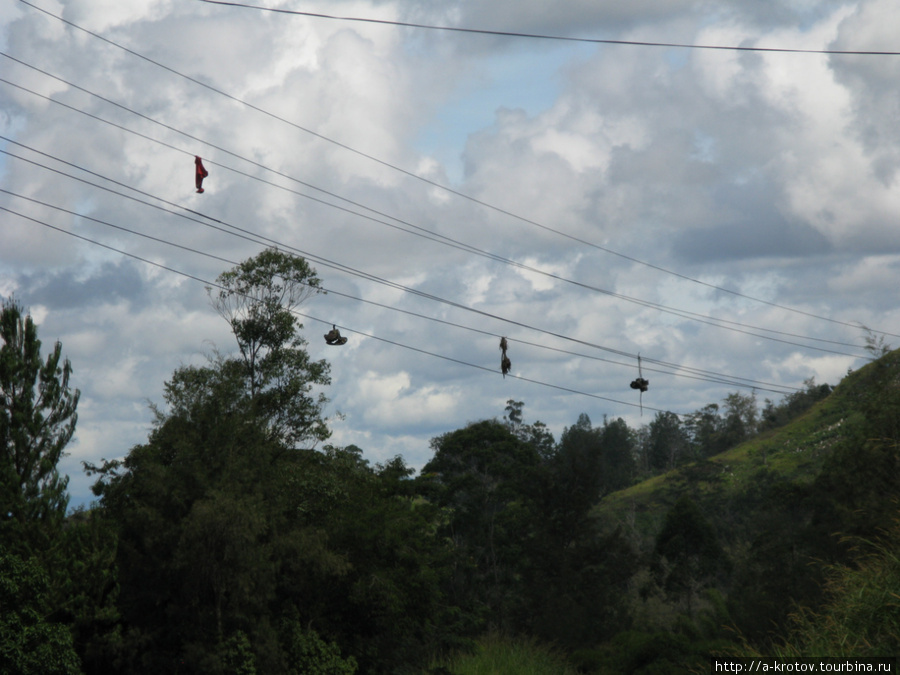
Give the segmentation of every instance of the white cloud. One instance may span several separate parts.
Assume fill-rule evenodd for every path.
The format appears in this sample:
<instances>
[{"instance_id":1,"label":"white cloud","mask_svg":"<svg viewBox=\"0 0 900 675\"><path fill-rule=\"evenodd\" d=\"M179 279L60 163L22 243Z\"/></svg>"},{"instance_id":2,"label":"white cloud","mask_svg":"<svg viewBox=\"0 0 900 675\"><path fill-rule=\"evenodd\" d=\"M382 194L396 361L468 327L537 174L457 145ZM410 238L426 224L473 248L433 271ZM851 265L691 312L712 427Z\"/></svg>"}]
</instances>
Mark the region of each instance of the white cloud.
<instances>
[{"instance_id":1,"label":"white cloud","mask_svg":"<svg viewBox=\"0 0 900 675\"><path fill-rule=\"evenodd\" d=\"M795 387L811 374L831 383L861 360L752 336L750 326L862 345L861 330L841 324L858 321L884 332L900 333L896 288L899 206L895 175L900 163L896 58L774 54L606 45L573 47L527 40L421 31L185 3L46 2L40 6L268 112L268 116L104 43L26 6L0 10L0 40L13 55L172 127L167 129L8 61L3 76L67 104L155 139L149 140L0 83L3 134L76 167L6 144L8 151L147 201L159 196L188 221L5 155L0 158L0 188L157 237L156 242L0 193L0 205L207 281L264 247L257 234L312 256L325 287L475 329L477 333L328 293L303 307L311 355L332 362L331 413L347 415L334 423L334 443L355 443L377 462L401 453L416 467L428 461L428 438L484 417L501 416L506 399L525 400L527 418L545 420L557 434L585 411L597 422L606 414L642 424L629 382L635 375L638 350L644 358ZM46 344L60 338L83 396L80 425L66 469L78 472L78 461L121 456L147 436L146 400L160 402L163 383L182 363L202 363L211 347L234 349L228 326L208 307L202 284L3 212L0 287L36 310ZM615 39L798 48L891 49L894 6L890 1L772 3L676 3L660 0L626 3L477 3L359 2L341 5L341 14ZM721 398L734 387L675 376L660 366L644 404L687 413ZM433 232L578 282L572 284L501 264L418 236ZM733 322L727 330L628 302L605 291ZM579 392L571 393L500 375L497 339L508 336L514 374ZM661 268L805 312L798 314L666 274ZM445 304L350 274L348 267L446 299ZM209 162L206 194L193 192L193 154ZM335 322L351 339L340 351L324 345L321 336ZM477 202L413 178L384 163L445 181ZM89 481L79 475L71 488L84 496ZM144 192L104 183L103 175Z\"/></svg>"}]
</instances>

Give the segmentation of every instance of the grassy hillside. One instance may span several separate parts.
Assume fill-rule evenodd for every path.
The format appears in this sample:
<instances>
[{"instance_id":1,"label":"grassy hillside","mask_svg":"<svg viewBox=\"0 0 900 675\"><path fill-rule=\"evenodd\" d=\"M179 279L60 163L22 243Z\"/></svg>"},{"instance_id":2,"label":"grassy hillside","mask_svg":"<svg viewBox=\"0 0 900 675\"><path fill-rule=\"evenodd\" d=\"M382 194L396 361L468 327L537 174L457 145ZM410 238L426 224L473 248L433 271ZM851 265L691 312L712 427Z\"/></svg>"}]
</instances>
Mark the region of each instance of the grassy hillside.
<instances>
[{"instance_id":1,"label":"grassy hillside","mask_svg":"<svg viewBox=\"0 0 900 675\"><path fill-rule=\"evenodd\" d=\"M633 627L647 634L656 631L714 638L740 636L765 652L786 640L798 610L816 616L837 600L833 592L835 570L856 569L873 541L885 541L885 530L897 516L900 483L900 349L848 374L831 394L788 423L708 459L691 463L607 496L592 512L602 530L623 532L638 552L640 562L628 589ZM708 530L710 550L723 552L717 566L702 572L706 554L695 537Z\"/></svg>"},{"instance_id":2,"label":"grassy hillside","mask_svg":"<svg viewBox=\"0 0 900 675\"><path fill-rule=\"evenodd\" d=\"M819 473L823 464L848 427L846 422L861 413L858 404L868 392L877 364L872 362L859 371L848 374L828 397L785 426L769 431L711 458L691 463L608 495L597 508L594 515L607 527L623 526L628 530L646 535L656 531L669 508L683 495L687 494L710 510L735 501L756 488L761 480L777 480L800 484L811 482ZM880 365L900 362L900 350L882 358Z\"/></svg>"}]
</instances>

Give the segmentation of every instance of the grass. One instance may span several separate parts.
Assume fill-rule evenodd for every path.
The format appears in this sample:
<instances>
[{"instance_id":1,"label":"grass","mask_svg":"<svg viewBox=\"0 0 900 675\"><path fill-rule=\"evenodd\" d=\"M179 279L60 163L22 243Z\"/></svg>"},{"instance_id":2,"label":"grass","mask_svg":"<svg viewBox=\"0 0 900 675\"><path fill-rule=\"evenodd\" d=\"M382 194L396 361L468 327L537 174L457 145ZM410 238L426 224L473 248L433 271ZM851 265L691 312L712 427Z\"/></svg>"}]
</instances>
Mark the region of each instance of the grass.
<instances>
[{"instance_id":1,"label":"grass","mask_svg":"<svg viewBox=\"0 0 900 675\"><path fill-rule=\"evenodd\" d=\"M832 566L827 586L829 601L820 612L802 608L793 615L794 633L782 648L775 650L785 656L868 656L873 657L896 656L900 647L900 551L896 538L900 531L900 526L896 525L886 540L871 546L872 550L857 561L855 567Z\"/></svg>"},{"instance_id":2,"label":"grass","mask_svg":"<svg viewBox=\"0 0 900 675\"><path fill-rule=\"evenodd\" d=\"M576 675L577 671L567 662L563 656L552 648L541 644L532 639L520 638L512 638L491 634L479 640L476 652L472 654L460 654L450 659L439 662L432 665L431 672L448 672L454 675Z\"/></svg>"},{"instance_id":3,"label":"grass","mask_svg":"<svg viewBox=\"0 0 900 675\"><path fill-rule=\"evenodd\" d=\"M853 408L852 401L859 377L850 376L829 397L817 403L803 414L783 427L766 432L718 455L677 468L607 496L596 508L594 514L613 526L622 522L640 531L652 531L659 525L658 521L682 494L688 493L722 500L741 493L758 479L758 473L762 470L778 475L781 479L801 483L813 480L835 443L839 441Z\"/></svg>"}]
</instances>

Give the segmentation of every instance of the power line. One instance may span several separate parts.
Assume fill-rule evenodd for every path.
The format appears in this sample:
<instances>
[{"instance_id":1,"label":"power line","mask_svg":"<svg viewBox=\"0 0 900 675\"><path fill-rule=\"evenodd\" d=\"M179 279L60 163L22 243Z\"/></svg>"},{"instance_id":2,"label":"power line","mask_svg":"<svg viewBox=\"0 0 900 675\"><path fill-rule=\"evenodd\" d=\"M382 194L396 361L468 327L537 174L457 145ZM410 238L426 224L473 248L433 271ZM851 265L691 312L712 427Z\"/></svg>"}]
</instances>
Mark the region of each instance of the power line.
<instances>
[{"instance_id":1,"label":"power line","mask_svg":"<svg viewBox=\"0 0 900 675\"><path fill-rule=\"evenodd\" d=\"M219 284L111 246L85 236L72 232L0 205L0 210L4 211L49 228L122 255L199 282L208 287L229 290ZM402 343L341 325L342 330L388 344L410 350L425 355L495 374L497 370ZM572 388L545 382L508 373L508 377L522 381L596 399L638 408L639 404L623 401L586 392ZM327 325L335 325L334 323L296 310L291 310L295 315ZM685 415L643 405L644 408L657 412L671 413L680 416Z\"/></svg>"},{"instance_id":2,"label":"power line","mask_svg":"<svg viewBox=\"0 0 900 675\"><path fill-rule=\"evenodd\" d=\"M499 262L628 302L712 326L801 347L842 355L849 354L810 345L803 345L769 335L764 335L743 329L748 328L769 333L858 349L858 345L839 341L790 333L701 314L631 297L592 285L567 278L481 249L426 229L310 184L256 162L227 149L186 133L49 73L1 52L0 56L4 56L140 117L195 141L209 146L277 175L383 217L388 218L417 231L410 231L368 215L345 208L214 161L207 160L211 164L308 199L371 221ZM129 133L188 155L193 153L57 100L0 77L0 82L4 83ZM46 156L50 156L1 135L1 138Z\"/></svg>"},{"instance_id":3,"label":"power line","mask_svg":"<svg viewBox=\"0 0 900 675\"><path fill-rule=\"evenodd\" d=\"M775 308L858 330L858 325L794 308L715 285L607 248L595 243L542 224L476 198L359 150L273 113L159 62L35 5L27 0L18 0L23 3L49 16L121 50L206 89L292 127L374 162L453 195L543 230L646 267L728 294ZM894 337L900 336L883 331L876 331ZM754 48L737 48L750 51ZM654 46L664 46L660 42Z\"/></svg>"},{"instance_id":4,"label":"power line","mask_svg":"<svg viewBox=\"0 0 900 675\"><path fill-rule=\"evenodd\" d=\"M707 371L676 364L672 364L652 359L644 359L648 362L667 366L683 373L647 368L652 372L658 372L680 377L739 387L758 389L783 394L798 390L793 387ZM93 222L190 252L217 260L235 266L237 262L194 248L175 243L165 239L137 231L45 202L0 188L0 192ZM442 324L486 335L497 336L494 333L466 326L361 298L322 287L326 292ZM605 362L624 367L634 367L632 365L588 355L576 353L518 339L511 339L512 341L535 347ZM601 348L632 359L633 355L621 351ZM268 245L266 241L249 237L242 237L256 243ZM168 213L182 217L186 216L167 209L160 209ZM136 200L143 204L156 208L162 208L140 200ZM194 218L186 217L190 220L205 225L210 226ZM505 322L501 317L495 317Z\"/></svg>"},{"instance_id":5,"label":"power line","mask_svg":"<svg viewBox=\"0 0 900 675\"><path fill-rule=\"evenodd\" d=\"M414 295L483 316L526 328L602 350L635 359L635 355L619 350L580 340L503 317L397 283L348 266L287 244L260 235L217 219L212 219L234 231L244 233L236 236L254 241L251 237L262 239L277 246L291 250L328 267ZM802 344L766 335L762 335L725 325L721 325L682 314L679 310L669 310L644 301L629 299L634 302L673 314L728 330L808 349L858 358L859 356L820 347ZM107 191L111 190L38 163L15 155L6 150L0 150L4 154ZM78 165L57 158L19 143L0 134L0 139L5 140L76 168L81 169ZM130 189L162 202L182 208L172 203L144 192L129 187ZM166 210L156 205L147 203L130 196L116 193L155 208ZM88 172L116 184L128 187L121 183L92 172ZM205 226L217 229L221 228L202 221L196 221ZM604 292L622 299L629 298L610 292ZM649 362L654 362L649 358L644 358ZM231 235L235 232L225 231Z\"/></svg>"},{"instance_id":6,"label":"power line","mask_svg":"<svg viewBox=\"0 0 900 675\"><path fill-rule=\"evenodd\" d=\"M360 17L340 16L303 11L260 6L221 0L198 0L207 4L253 9L276 13L351 22L359 22L420 29L520 38L613 45L712 50L813 54L846 55L867 55L898 56L900 52L890 51L814 50L810 49L712 45L605 39L516 32L448 26L443 26Z\"/></svg>"}]
</instances>

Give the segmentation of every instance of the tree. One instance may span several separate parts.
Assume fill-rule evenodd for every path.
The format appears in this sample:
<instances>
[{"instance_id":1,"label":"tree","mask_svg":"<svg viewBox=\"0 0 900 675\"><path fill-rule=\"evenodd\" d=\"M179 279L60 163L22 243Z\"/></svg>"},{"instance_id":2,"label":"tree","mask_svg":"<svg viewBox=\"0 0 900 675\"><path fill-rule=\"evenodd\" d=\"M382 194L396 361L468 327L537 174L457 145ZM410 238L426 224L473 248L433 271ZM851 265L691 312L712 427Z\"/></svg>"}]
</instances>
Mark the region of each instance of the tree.
<instances>
[{"instance_id":1,"label":"tree","mask_svg":"<svg viewBox=\"0 0 900 675\"><path fill-rule=\"evenodd\" d=\"M626 619L623 602L624 589L634 569L635 558L630 546L620 532L602 533L592 513L603 497L618 485L627 484L631 476L633 442L627 426L621 419L594 429L587 414L582 413L574 425L565 429L554 453L545 457L521 497L528 510L518 545L522 552L518 565L519 591L524 597L519 614L519 630L525 630L547 641L573 648L594 644L599 637L620 629Z\"/></svg>"},{"instance_id":2,"label":"tree","mask_svg":"<svg viewBox=\"0 0 900 675\"><path fill-rule=\"evenodd\" d=\"M699 458L706 458L719 453L723 450L721 429L722 425L718 404L711 403L686 417L685 426L687 433L690 438L694 455Z\"/></svg>"},{"instance_id":3,"label":"tree","mask_svg":"<svg viewBox=\"0 0 900 675\"><path fill-rule=\"evenodd\" d=\"M559 548L565 548L584 534L583 529L593 527L586 515L601 499L603 488L601 436L592 428L590 418L581 412L575 425L564 429L556 452L546 463L547 484L544 493L544 509L548 522L557 534Z\"/></svg>"},{"instance_id":4,"label":"tree","mask_svg":"<svg viewBox=\"0 0 900 675\"><path fill-rule=\"evenodd\" d=\"M720 570L727 566L727 559L712 527L693 500L685 495L678 499L668 513L655 544L655 570L666 592L676 597L686 600L688 615L692 613L693 602L699 591Z\"/></svg>"},{"instance_id":5,"label":"tree","mask_svg":"<svg viewBox=\"0 0 900 675\"><path fill-rule=\"evenodd\" d=\"M494 420L485 420L432 439L431 444L436 453L423 469L423 491L436 504L447 511L446 521L440 533L450 539L457 555L452 598L460 604L474 606L482 603L491 610L494 625L503 626L508 619L511 584L519 558L517 547L527 531L527 515L523 506L523 496L527 494L541 457L533 446L520 440L504 425Z\"/></svg>"},{"instance_id":6,"label":"tree","mask_svg":"<svg viewBox=\"0 0 900 675\"><path fill-rule=\"evenodd\" d=\"M251 381L251 392L255 395L265 387L268 371L267 357L293 339L299 324L292 311L319 290L319 280L314 271L303 258L286 254L274 249L266 249L255 257L244 261L234 268L219 275L217 292L207 286L207 292L216 311L229 322L236 338Z\"/></svg>"},{"instance_id":7,"label":"tree","mask_svg":"<svg viewBox=\"0 0 900 675\"><path fill-rule=\"evenodd\" d=\"M650 469L656 472L668 471L674 468L684 457L689 446L687 435L678 416L671 412L658 412L649 426L649 431L644 452L646 453Z\"/></svg>"},{"instance_id":8,"label":"tree","mask_svg":"<svg viewBox=\"0 0 900 675\"><path fill-rule=\"evenodd\" d=\"M23 560L18 556L0 551L0 631L0 672L22 675L81 675L77 655L73 647L72 636L66 626L48 622L45 618L48 612L46 576L34 560Z\"/></svg>"},{"instance_id":9,"label":"tree","mask_svg":"<svg viewBox=\"0 0 900 675\"><path fill-rule=\"evenodd\" d=\"M523 413L524 403L509 398L504 414L505 425L517 438L533 446L544 459L554 454L555 444L552 434L544 423L540 421L529 424L523 423Z\"/></svg>"},{"instance_id":10,"label":"tree","mask_svg":"<svg viewBox=\"0 0 900 675\"><path fill-rule=\"evenodd\" d=\"M164 388L164 407L153 406L155 424L146 443L133 448L124 459L85 467L100 476L93 489L101 499L103 513L118 529L119 608L124 630L118 669L133 672L171 672L174 663L199 672L222 673L235 667L278 673L285 661L277 630L280 610L273 610L288 554L295 563L343 573L347 563L326 547L307 515L325 507L327 485L316 484L314 449L297 450L299 443L314 444L330 435L321 411L327 399L311 394L312 387L328 384L328 363L310 361L292 309L319 285L314 273L304 261L270 249L219 276L220 293L209 292L215 307L229 320L241 354L236 358L214 354L207 366L179 367ZM294 482L299 474L313 486L299 492ZM257 659L247 657L248 642Z\"/></svg>"},{"instance_id":11,"label":"tree","mask_svg":"<svg viewBox=\"0 0 900 675\"><path fill-rule=\"evenodd\" d=\"M636 471L635 458L636 443L635 434L621 417L611 422L604 417L603 427L599 430L601 447L601 472L604 494L627 487L631 482Z\"/></svg>"},{"instance_id":12,"label":"tree","mask_svg":"<svg viewBox=\"0 0 900 675\"><path fill-rule=\"evenodd\" d=\"M860 326L865 333L864 340L866 342L865 349L872 355L870 360L874 361L888 354L892 350L891 345L885 343L885 334L879 334L862 324Z\"/></svg>"},{"instance_id":13,"label":"tree","mask_svg":"<svg viewBox=\"0 0 900 675\"><path fill-rule=\"evenodd\" d=\"M769 399L765 399L765 405L761 415L759 427L761 431L783 426L803 413L819 401L827 397L832 392L832 387L827 384L817 385L812 377L804 381L805 388L786 395L778 405Z\"/></svg>"},{"instance_id":14,"label":"tree","mask_svg":"<svg viewBox=\"0 0 900 675\"><path fill-rule=\"evenodd\" d=\"M62 345L58 342L44 363L40 356L41 342L37 336L37 328L30 316L25 316L22 307L12 299L3 303L0 313L0 337L4 341L0 351L0 451L2 455L0 470L0 531L8 535L12 526L20 538L26 523L60 523L64 517L68 503L66 489L69 479L59 475L57 465L74 432L77 419L76 411L80 392L69 387L69 380L72 370L68 358L61 362Z\"/></svg>"},{"instance_id":15,"label":"tree","mask_svg":"<svg viewBox=\"0 0 900 675\"><path fill-rule=\"evenodd\" d=\"M371 468L353 446L341 449L326 448L322 467L341 487L341 497L323 518L329 546L345 555L349 563L347 573L328 584L317 584L319 592L312 596L308 588L297 600L303 605L317 604L322 610L315 623L316 630L328 632L345 654L353 654L362 673L420 673L435 654L455 651L466 645L468 633L476 623L466 609L448 601L447 593L453 568L453 553L446 539L434 535L443 512L413 492L418 485L408 477L414 472L398 457Z\"/></svg>"},{"instance_id":16,"label":"tree","mask_svg":"<svg viewBox=\"0 0 900 675\"><path fill-rule=\"evenodd\" d=\"M266 422L272 435L290 448L302 441L323 441L330 435L320 415L326 400L323 394L316 398L310 395L313 386L330 384L328 364L324 361L312 362L304 347L306 342L299 333L302 326L294 313L295 308L320 291L320 282L315 272L303 258L286 254L275 249L268 249L223 273L217 278L218 289L207 288L212 306L228 322L237 341L248 388L249 403Z\"/></svg>"},{"instance_id":17,"label":"tree","mask_svg":"<svg viewBox=\"0 0 900 675\"><path fill-rule=\"evenodd\" d=\"M723 449L734 447L750 437L756 434L758 425L759 424L757 402L755 394L743 395L735 391L724 399L724 409L725 413L721 426L721 440Z\"/></svg>"},{"instance_id":18,"label":"tree","mask_svg":"<svg viewBox=\"0 0 900 675\"><path fill-rule=\"evenodd\" d=\"M373 470L357 448L296 447L300 442L327 439L328 429L320 411L325 398L313 399L308 389L327 382L327 363L310 363L293 316L272 299L279 296L267 274L313 274L277 252L266 252L219 278L260 300L230 320L242 354L233 358L217 355L204 367L190 366L177 369L164 388L164 404L154 408L156 421L146 442L133 448L124 459L87 467L101 477L95 485L104 517L117 525L118 604L122 638L116 660L106 672L134 673L203 672L211 675L321 673L346 675L357 670L374 674L422 671L431 649L456 648L451 639L459 613L443 596L449 556L447 542L435 536L437 509L413 496L407 467L399 460Z\"/></svg>"}]
</instances>

